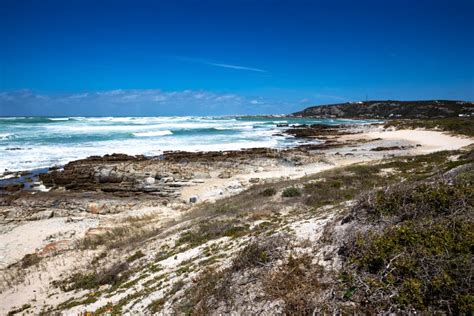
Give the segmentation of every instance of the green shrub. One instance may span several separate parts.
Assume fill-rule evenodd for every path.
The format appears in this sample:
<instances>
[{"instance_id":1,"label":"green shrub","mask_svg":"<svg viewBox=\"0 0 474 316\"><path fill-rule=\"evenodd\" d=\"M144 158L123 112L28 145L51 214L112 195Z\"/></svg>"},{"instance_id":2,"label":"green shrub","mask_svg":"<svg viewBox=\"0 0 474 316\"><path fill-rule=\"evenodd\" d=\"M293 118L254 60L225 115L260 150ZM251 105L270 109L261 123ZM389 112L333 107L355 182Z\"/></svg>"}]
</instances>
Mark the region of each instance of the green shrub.
<instances>
[{"instance_id":1,"label":"green shrub","mask_svg":"<svg viewBox=\"0 0 474 316\"><path fill-rule=\"evenodd\" d=\"M266 189L261 192L260 191L260 195L268 197L271 196L275 195L277 193L276 189L272 188L268 188Z\"/></svg>"},{"instance_id":2,"label":"green shrub","mask_svg":"<svg viewBox=\"0 0 474 316\"><path fill-rule=\"evenodd\" d=\"M256 267L261 267L282 257L283 253L280 248L288 244L289 240L281 235L277 235L269 238L262 238L255 240L242 249L235 257L232 263L232 271L239 271Z\"/></svg>"},{"instance_id":3,"label":"green shrub","mask_svg":"<svg viewBox=\"0 0 474 316\"><path fill-rule=\"evenodd\" d=\"M361 199L355 209L355 215L362 215L366 214L371 220L377 220L386 217L395 217L399 220L406 220L420 217L449 215L465 211L466 205L474 205L474 188L467 183L460 182L453 185L449 185L443 182L436 183L421 183L400 185L386 190L377 191L368 195Z\"/></svg>"},{"instance_id":4,"label":"green shrub","mask_svg":"<svg viewBox=\"0 0 474 316\"><path fill-rule=\"evenodd\" d=\"M19 308L15 309L8 312L7 316L12 316L16 314L18 314L30 308L32 306L29 304L24 304Z\"/></svg>"},{"instance_id":5,"label":"green shrub","mask_svg":"<svg viewBox=\"0 0 474 316\"><path fill-rule=\"evenodd\" d=\"M302 195L300 189L294 187L290 187L290 188L285 189L282 194L283 197L298 197Z\"/></svg>"},{"instance_id":6,"label":"green shrub","mask_svg":"<svg viewBox=\"0 0 474 316\"><path fill-rule=\"evenodd\" d=\"M473 271L472 263L474 244L474 222L472 215L474 205L473 188L463 183L453 184L439 181L434 183L405 184L397 187L381 190L363 197L352 211L352 216L358 220L359 224L376 225L374 229L362 229L347 240L341 252L344 260L341 284L345 299L351 300L359 304L359 309L368 313L378 313L396 309L407 311L413 310L459 314L472 311L473 303L472 289L469 278Z\"/></svg>"},{"instance_id":7,"label":"green shrub","mask_svg":"<svg viewBox=\"0 0 474 316\"><path fill-rule=\"evenodd\" d=\"M21 263L21 267L23 268L27 268L31 266L36 265L43 259L35 253L31 254L27 254L22 258Z\"/></svg>"},{"instance_id":8,"label":"green shrub","mask_svg":"<svg viewBox=\"0 0 474 316\"><path fill-rule=\"evenodd\" d=\"M132 262L146 255L140 250L137 251L131 256L127 258L127 262Z\"/></svg>"},{"instance_id":9,"label":"green shrub","mask_svg":"<svg viewBox=\"0 0 474 316\"><path fill-rule=\"evenodd\" d=\"M60 287L64 291L69 291L79 289L95 289L102 285L108 284L109 285L116 286L120 284L128 278L130 274L129 268L126 263L121 263L115 265L108 269L103 271L96 271L88 273L76 273L72 275L69 279L65 280L57 281L53 281L53 285Z\"/></svg>"},{"instance_id":10,"label":"green shrub","mask_svg":"<svg viewBox=\"0 0 474 316\"><path fill-rule=\"evenodd\" d=\"M198 227L193 228L181 234L176 243L177 247L182 244L187 244L192 247L194 247L204 243L210 240L220 238L225 236L230 237L239 237L244 235L248 233L249 231L248 225L242 223L238 220L216 220L212 221L209 221L199 224Z\"/></svg>"}]
</instances>

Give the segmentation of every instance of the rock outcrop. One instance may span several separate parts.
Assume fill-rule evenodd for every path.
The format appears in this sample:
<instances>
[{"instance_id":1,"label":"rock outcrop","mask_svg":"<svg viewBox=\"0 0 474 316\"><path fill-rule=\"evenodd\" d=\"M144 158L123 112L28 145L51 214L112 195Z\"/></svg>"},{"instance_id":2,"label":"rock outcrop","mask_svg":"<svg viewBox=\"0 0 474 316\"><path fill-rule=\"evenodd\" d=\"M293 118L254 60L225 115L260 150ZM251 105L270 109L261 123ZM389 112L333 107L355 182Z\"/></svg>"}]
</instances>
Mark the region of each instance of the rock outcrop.
<instances>
[{"instance_id":1,"label":"rock outcrop","mask_svg":"<svg viewBox=\"0 0 474 316\"><path fill-rule=\"evenodd\" d=\"M300 117L343 118L405 118L409 119L432 118L440 118L464 116L474 116L474 102L441 100L419 101L394 101L388 100L386 101L376 101L354 102L327 105L313 106L291 115Z\"/></svg>"}]
</instances>

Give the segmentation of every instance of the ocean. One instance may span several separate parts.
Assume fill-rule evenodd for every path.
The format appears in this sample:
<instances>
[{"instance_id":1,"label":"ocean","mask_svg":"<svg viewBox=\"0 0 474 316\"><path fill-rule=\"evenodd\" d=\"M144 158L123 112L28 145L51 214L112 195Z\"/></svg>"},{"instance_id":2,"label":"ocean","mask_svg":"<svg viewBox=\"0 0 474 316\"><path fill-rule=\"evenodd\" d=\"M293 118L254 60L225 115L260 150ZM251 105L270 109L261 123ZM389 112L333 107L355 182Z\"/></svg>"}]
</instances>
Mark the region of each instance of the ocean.
<instances>
[{"instance_id":1,"label":"ocean","mask_svg":"<svg viewBox=\"0 0 474 316\"><path fill-rule=\"evenodd\" d=\"M285 148L301 144L306 141L288 136L281 135L285 128L276 126L280 124L312 124L317 123L330 125L343 124L361 124L369 121L359 121L332 119L311 119L276 117L263 118L259 117L49 117L2 117L0 121L0 174L6 171L30 170L63 165L70 161L94 155L121 153L133 155L142 154L148 156L154 156L170 150L199 151L230 150L258 147Z\"/></svg>"}]
</instances>

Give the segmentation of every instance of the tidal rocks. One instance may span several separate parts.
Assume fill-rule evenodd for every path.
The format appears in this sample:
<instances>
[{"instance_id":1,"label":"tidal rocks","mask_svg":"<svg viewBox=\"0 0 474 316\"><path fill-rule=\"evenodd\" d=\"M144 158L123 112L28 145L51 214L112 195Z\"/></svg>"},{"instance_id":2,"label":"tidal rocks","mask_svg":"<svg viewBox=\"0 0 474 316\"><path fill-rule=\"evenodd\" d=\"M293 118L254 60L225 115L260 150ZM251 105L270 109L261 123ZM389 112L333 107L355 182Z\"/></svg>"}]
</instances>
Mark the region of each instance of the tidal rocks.
<instances>
[{"instance_id":1,"label":"tidal rocks","mask_svg":"<svg viewBox=\"0 0 474 316\"><path fill-rule=\"evenodd\" d=\"M0 187L0 190L3 190L10 193L19 191L20 190L24 188L24 183L15 183L13 184L9 184L2 187Z\"/></svg>"},{"instance_id":2,"label":"tidal rocks","mask_svg":"<svg viewBox=\"0 0 474 316\"><path fill-rule=\"evenodd\" d=\"M414 146L380 146L370 149L372 151L385 151L402 150L406 150L411 148Z\"/></svg>"},{"instance_id":3,"label":"tidal rocks","mask_svg":"<svg viewBox=\"0 0 474 316\"><path fill-rule=\"evenodd\" d=\"M219 178L223 179L227 179L232 177L232 173L230 171L226 170L225 170L219 174L218 177Z\"/></svg>"},{"instance_id":4,"label":"tidal rocks","mask_svg":"<svg viewBox=\"0 0 474 316\"><path fill-rule=\"evenodd\" d=\"M142 156L132 156L115 154L102 157L92 157L68 163L62 170L53 170L46 174L40 175L41 179L46 186L56 188L63 187L70 191L98 191L110 193L116 193L122 196L130 196L134 194L146 193L166 197L177 196L179 187L185 186L188 180L183 173L172 166L169 166L161 160L149 159Z\"/></svg>"},{"instance_id":5,"label":"tidal rocks","mask_svg":"<svg viewBox=\"0 0 474 316\"><path fill-rule=\"evenodd\" d=\"M332 126L328 125L316 124L311 124L313 125L308 125L294 126L290 128L285 131L286 133L295 137L302 138L320 138L328 136L339 136L344 135L353 134L348 126L336 125Z\"/></svg>"},{"instance_id":6,"label":"tidal rocks","mask_svg":"<svg viewBox=\"0 0 474 316\"><path fill-rule=\"evenodd\" d=\"M249 181L251 183L255 183L253 184L258 183L260 182L260 178L250 178Z\"/></svg>"}]
</instances>

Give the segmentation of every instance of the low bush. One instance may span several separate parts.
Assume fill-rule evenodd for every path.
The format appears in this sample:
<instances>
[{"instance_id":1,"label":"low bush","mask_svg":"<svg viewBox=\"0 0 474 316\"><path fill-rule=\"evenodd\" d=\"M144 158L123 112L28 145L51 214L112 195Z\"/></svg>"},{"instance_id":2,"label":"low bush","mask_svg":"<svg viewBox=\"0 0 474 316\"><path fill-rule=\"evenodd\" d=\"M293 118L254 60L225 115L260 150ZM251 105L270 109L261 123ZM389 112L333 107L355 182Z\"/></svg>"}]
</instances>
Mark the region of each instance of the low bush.
<instances>
[{"instance_id":1,"label":"low bush","mask_svg":"<svg viewBox=\"0 0 474 316\"><path fill-rule=\"evenodd\" d=\"M345 299L355 302L361 311L371 313L406 311L423 311L462 314L468 314L474 310L474 299L470 277L474 272L472 261L474 253L474 221L472 217L474 204L474 191L469 185L461 183L453 184L440 181L433 183L418 183L411 185L406 184L392 188L377 191L362 198L352 210L352 215L359 223L373 228L360 230L347 240L341 252L344 262L341 278L341 284Z\"/></svg>"},{"instance_id":2,"label":"low bush","mask_svg":"<svg viewBox=\"0 0 474 316\"><path fill-rule=\"evenodd\" d=\"M129 263L134 261L146 255L140 250L137 251L131 256L127 258L127 262L129 262Z\"/></svg>"},{"instance_id":3,"label":"low bush","mask_svg":"<svg viewBox=\"0 0 474 316\"><path fill-rule=\"evenodd\" d=\"M459 213L463 213L469 205L474 205L474 188L468 183L462 182L451 185L441 181L433 183L420 183L400 185L373 192L360 199L355 207L353 212L355 216L366 216L371 220L377 220L391 218L400 221L430 216L447 216Z\"/></svg>"},{"instance_id":4,"label":"low bush","mask_svg":"<svg viewBox=\"0 0 474 316\"><path fill-rule=\"evenodd\" d=\"M268 197L275 195L277 193L276 189L272 188L268 188L264 189L264 190L260 192L260 195Z\"/></svg>"},{"instance_id":5,"label":"low bush","mask_svg":"<svg viewBox=\"0 0 474 316\"><path fill-rule=\"evenodd\" d=\"M124 263L120 263L115 265L108 269L103 271L96 271L88 273L75 273L68 279L60 281L53 281L53 285L60 287L65 292L74 290L79 289L95 289L100 286L108 284L113 286L117 286L128 278L130 274L128 264Z\"/></svg>"},{"instance_id":6,"label":"low bush","mask_svg":"<svg viewBox=\"0 0 474 316\"><path fill-rule=\"evenodd\" d=\"M273 300L280 300L284 302L284 311L286 315L309 315L313 314L317 306L316 298L320 292L324 290L326 286L322 281L324 276L322 267L312 263L312 257L307 254L298 256L291 256L275 271L269 274L263 281L264 287L264 291L269 298Z\"/></svg>"},{"instance_id":7,"label":"low bush","mask_svg":"<svg viewBox=\"0 0 474 316\"><path fill-rule=\"evenodd\" d=\"M195 280L195 284L185 292L185 299L180 302L176 308L177 309L176 314L193 315L208 315L211 310L216 307L216 302L221 302L223 301L229 303L231 298L230 289L231 285L231 273L227 270L217 270L213 268L209 268L201 273L199 277Z\"/></svg>"},{"instance_id":8,"label":"low bush","mask_svg":"<svg viewBox=\"0 0 474 316\"><path fill-rule=\"evenodd\" d=\"M24 304L20 307L12 310L7 313L7 316L12 316L16 314L18 314L32 307L31 306L30 304Z\"/></svg>"},{"instance_id":9,"label":"low bush","mask_svg":"<svg viewBox=\"0 0 474 316\"><path fill-rule=\"evenodd\" d=\"M282 196L285 197L298 197L302 195L301 190L297 188L293 187L291 187L286 189L282 192Z\"/></svg>"},{"instance_id":10,"label":"low bush","mask_svg":"<svg viewBox=\"0 0 474 316\"><path fill-rule=\"evenodd\" d=\"M31 254L28 254L24 256L21 260L21 267L23 268L27 268L31 266L36 265L43 259L35 253Z\"/></svg>"},{"instance_id":11,"label":"low bush","mask_svg":"<svg viewBox=\"0 0 474 316\"><path fill-rule=\"evenodd\" d=\"M219 238L224 237L239 237L244 235L249 232L249 226L240 222L240 221L235 219L233 220L213 220L201 223L195 228L191 228L191 229L181 234L176 243L177 246L184 244L194 247L204 243L210 240Z\"/></svg>"},{"instance_id":12,"label":"low bush","mask_svg":"<svg viewBox=\"0 0 474 316\"><path fill-rule=\"evenodd\" d=\"M234 272L252 268L265 266L272 262L281 258L283 254L280 248L285 248L289 242L288 238L279 235L268 238L260 238L250 243L239 252L238 252L233 261L231 268Z\"/></svg>"},{"instance_id":13,"label":"low bush","mask_svg":"<svg viewBox=\"0 0 474 316\"><path fill-rule=\"evenodd\" d=\"M80 241L78 246L83 249L96 249L101 246L103 246L108 249L125 248L131 248L143 242L147 239L155 236L159 234L160 230L156 228L138 228L133 225L128 225L124 226L116 227L104 233L88 236L84 238Z\"/></svg>"}]
</instances>

